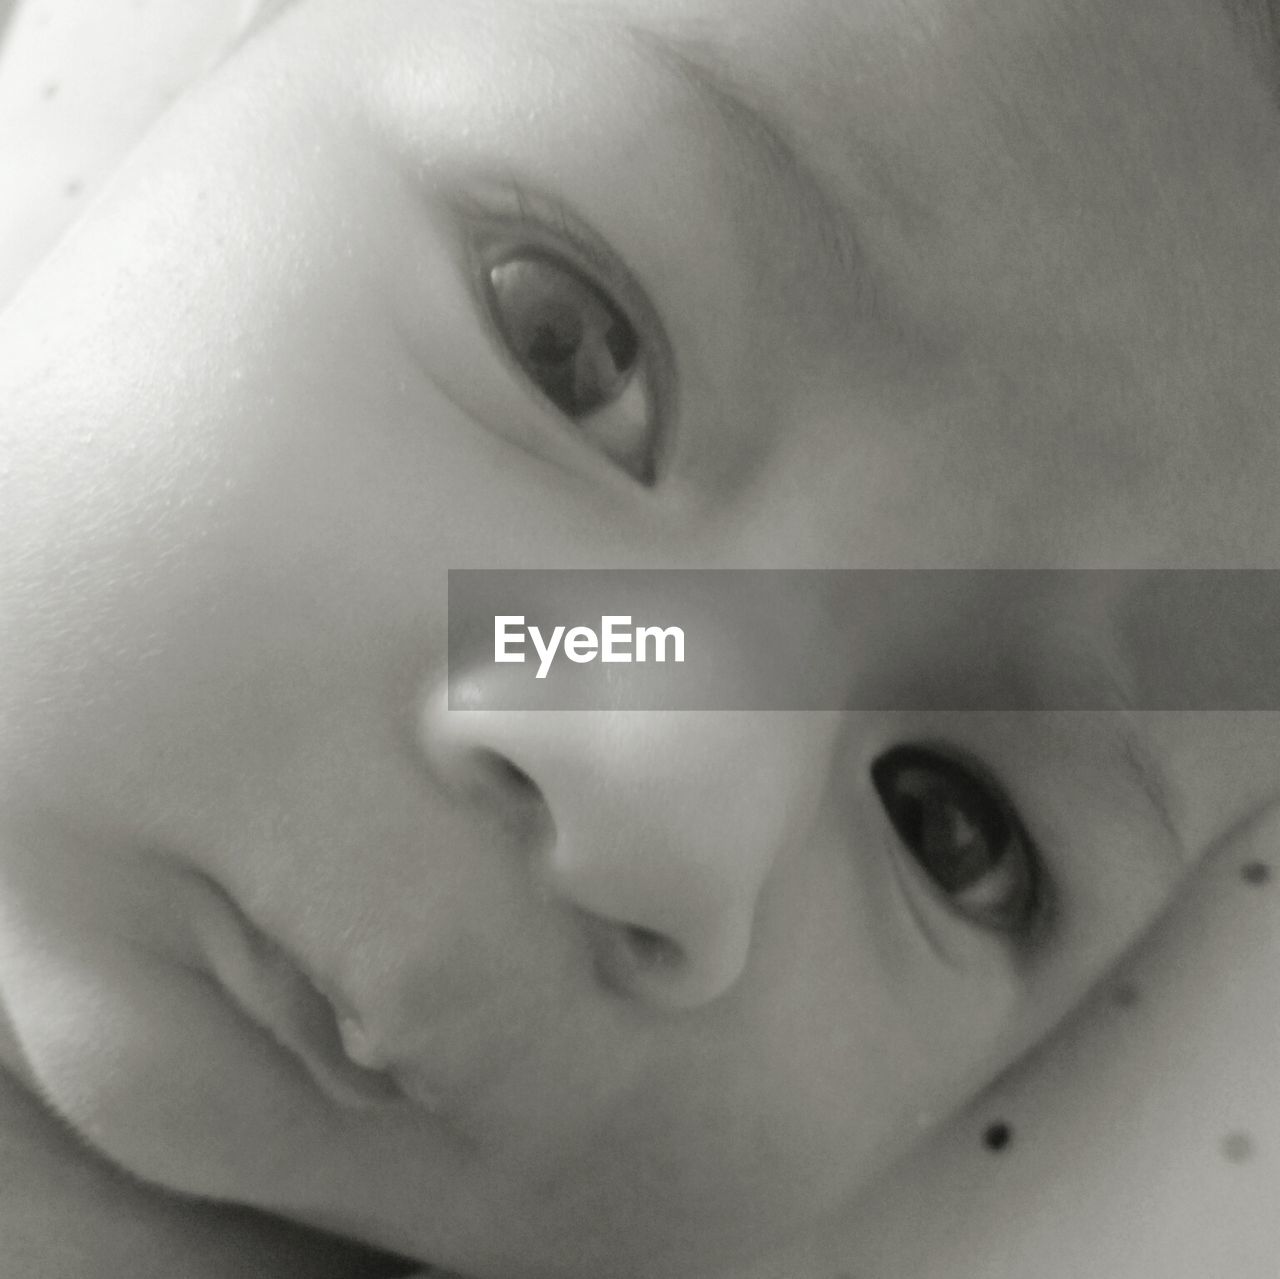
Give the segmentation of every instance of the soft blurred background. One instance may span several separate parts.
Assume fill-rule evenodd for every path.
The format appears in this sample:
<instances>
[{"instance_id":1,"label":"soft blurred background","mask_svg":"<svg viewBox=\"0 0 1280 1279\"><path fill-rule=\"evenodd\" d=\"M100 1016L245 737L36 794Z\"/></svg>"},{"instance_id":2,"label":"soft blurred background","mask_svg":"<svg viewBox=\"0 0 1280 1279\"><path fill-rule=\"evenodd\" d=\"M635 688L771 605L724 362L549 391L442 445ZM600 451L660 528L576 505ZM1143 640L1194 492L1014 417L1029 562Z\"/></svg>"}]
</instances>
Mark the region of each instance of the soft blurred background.
<instances>
[{"instance_id":1,"label":"soft blurred background","mask_svg":"<svg viewBox=\"0 0 1280 1279\"><path fill-rule=\"evenodd\" d=\"M269 0L0 0L0 304L5 303L34 264L53 246L129 149L181 91L222 58Z\"/></svg>"}]
</instances>

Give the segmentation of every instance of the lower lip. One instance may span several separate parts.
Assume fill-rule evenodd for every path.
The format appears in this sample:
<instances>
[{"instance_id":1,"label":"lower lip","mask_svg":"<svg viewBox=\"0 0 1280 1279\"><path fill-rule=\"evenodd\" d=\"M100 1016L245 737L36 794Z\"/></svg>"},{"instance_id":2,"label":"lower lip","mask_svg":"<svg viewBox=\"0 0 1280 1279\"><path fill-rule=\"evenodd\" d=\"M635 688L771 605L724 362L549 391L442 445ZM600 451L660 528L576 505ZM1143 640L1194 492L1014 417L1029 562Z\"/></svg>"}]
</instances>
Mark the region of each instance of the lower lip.
<instances>
[{"instance_id":1,"label":"lower lip","mask_svg":"<svg viewBox=\"0 0 1280 1279\"><path fill-rule=\"evenodd\" d=\"M197 929L202 955L213 975L240 1010L302 1065L318 1088L333 1101L348 1109L368 1109L405 1101L404 1095L388 1073L356 1063L345 1051L334 1007L300 968L280 947L255 927L221 888L208 884L218 900L212 912L201 911Z\"/></svg>"}]
</instances>

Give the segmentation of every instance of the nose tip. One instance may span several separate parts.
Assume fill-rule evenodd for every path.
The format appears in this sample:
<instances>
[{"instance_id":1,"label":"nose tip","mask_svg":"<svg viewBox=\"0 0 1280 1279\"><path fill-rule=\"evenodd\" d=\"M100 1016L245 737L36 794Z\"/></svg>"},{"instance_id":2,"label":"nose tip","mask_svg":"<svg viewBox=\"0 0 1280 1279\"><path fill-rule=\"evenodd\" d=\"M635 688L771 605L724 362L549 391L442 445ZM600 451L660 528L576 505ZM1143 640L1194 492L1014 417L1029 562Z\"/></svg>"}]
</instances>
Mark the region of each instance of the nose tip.
<instances>
[{"instance_id":1,"label":"nose tip","mask_svg":"<svg viewBox=\"0 0 1280 1279\"><path fill-rule=\"evenodd\" d=\"M426 758L435 775L466 800L512 820L521 814L533 891L571 908L603 985L658 1007L679 1011L711 1002L733 989L748 966L759 899L807 797L811 798L823 773L814 752L829 747L829 730L803 714L746 715L732 712L534 711L486 710L484 692L472 685L465 710L449 709L447 690L436 690L426 702L421 731Z\"/></svg>"}]
</instances>

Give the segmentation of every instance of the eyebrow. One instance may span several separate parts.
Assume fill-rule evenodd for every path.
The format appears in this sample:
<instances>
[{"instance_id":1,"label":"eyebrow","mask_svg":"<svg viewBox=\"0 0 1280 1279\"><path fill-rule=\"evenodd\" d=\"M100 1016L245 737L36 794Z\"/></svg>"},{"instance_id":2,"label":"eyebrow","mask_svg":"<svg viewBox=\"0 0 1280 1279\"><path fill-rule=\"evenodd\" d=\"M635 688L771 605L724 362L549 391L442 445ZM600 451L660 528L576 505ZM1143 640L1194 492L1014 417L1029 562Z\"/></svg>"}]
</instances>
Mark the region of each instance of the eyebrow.
<instances>
[{"instance_id":1,"label":"eyebrow","mask_svg":"<svg viewBox=\"0 0 1280 1279\"><path fill-rule=\"evenodd\" d=\"M823 258L847 281L859 277L866 260L855 231L853 215L767 107L753 101L750 89L735 78L721 60L673 34L631 24L623 28L633 50L648 64L678 81L700 104L709 110L735 142L733 155L749 184L765 183L803 216L805 229L820 246Z\"/></svg>"}]
</instances>

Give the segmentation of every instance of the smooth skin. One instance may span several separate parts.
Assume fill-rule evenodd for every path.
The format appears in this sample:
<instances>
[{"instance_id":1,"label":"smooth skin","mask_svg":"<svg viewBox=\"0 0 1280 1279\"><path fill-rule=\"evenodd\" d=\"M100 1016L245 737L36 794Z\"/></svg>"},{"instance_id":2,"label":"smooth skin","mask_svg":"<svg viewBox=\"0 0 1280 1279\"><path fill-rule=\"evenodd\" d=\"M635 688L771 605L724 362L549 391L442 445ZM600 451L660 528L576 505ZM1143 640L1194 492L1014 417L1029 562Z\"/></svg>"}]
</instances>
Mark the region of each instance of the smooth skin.
<instances>
[{"instance_id":1,"label":"smooth skin","mask_svg":"<svg viewBox=\"0 0 1280 1279\"><path fill-rule=\"evenodd\" d=\"M9 617L0 667L0 991L13 1031L6 1064L107 1159L160 1188L260 1208L477 1276L804 1276L919 1266L919 1239L900 1229L931 1183L889 1175L957 1116L1061 1021L1171 899L1188 871L1274 803L1277 727L1271 716L523 714L446 708L444 570L457 566L1228 567L1280 560L1272 503L1280 331L1280 122L1252 55L1204 2L903 4L421 3L303 0L180 105L0 321L0 401L6 405L0 598ZM656 484L637 483L608 438L575 428L513 369L474 284L469 246L488 231L565 254L560 203L604 241L600 286L642 295L644 355L677 391L669 418L646 421L664 461ZM926 888L878 802L869 766L891 746L943 741L996 776L1034 838L1056 909L1035 935L977 925ZM236 977L259 943L305 973L338 1011L349 1051L394 1093L375 1097L304 1067L260 981ZM895 659L829 633L849 676ZM1160 780L1131 767L1135 731ZM1139 672L1152 655L1103 636ZM725 95L739 81L771 125Z\"/></svg>"}]
</instances>

